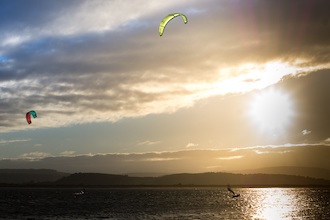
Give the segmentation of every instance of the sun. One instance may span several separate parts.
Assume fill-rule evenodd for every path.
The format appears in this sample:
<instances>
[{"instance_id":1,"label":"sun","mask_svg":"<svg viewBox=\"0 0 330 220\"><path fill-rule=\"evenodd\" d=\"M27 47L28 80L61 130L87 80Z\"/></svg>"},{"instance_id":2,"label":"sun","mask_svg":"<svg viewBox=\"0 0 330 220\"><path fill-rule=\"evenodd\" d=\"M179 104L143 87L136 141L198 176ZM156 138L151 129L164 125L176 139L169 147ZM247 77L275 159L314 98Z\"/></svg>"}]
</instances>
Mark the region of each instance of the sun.
<instances>
[{"instance_id":1,"label":"sun","mask_svg":"<svg viewBox=\"0 0 330 220\"><path fill-rule=\"evenodd\" d=\"M251 118L256 124L262 132L274 134L279 134L284 132L291 121L294 113L293 108L291 97L285 93L280 90L274 89L267 89L256 95L254 97L251 102L249 110L249 114Z\"/></svg>"}]
</instances>

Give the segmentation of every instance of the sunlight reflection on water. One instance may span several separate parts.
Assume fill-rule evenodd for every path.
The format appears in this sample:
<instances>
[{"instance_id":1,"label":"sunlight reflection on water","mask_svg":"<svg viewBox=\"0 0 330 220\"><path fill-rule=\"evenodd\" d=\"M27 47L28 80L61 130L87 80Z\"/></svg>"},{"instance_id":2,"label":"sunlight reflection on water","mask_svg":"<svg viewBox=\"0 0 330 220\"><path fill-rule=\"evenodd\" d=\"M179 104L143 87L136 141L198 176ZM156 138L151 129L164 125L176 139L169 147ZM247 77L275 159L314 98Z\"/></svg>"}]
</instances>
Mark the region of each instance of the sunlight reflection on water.
<instances>
[{"instance_id":1,"label":"sunlight reflection on water","mask_svg":"<svg viewBox=\"0 0 330 220\"><path fill-rule=\"evenodd\" d=\"M254 197L251 202L254 209L255 210L251 217L255 219L272 219L276 220L281 219L292 219L292 215L297 212L298 207L294 189L271 188L273 189L253 189Z\"/></svg>"},{"instance_id":2,"label":"sunlight reflection on water","mask_svg":"<svg viewBox=\"0 0 330 220\"><path fill-rule=\"evenodd\" d=\"M244 191L244 197L239 205L241 208L242 213L252 219L282 220L289 219L324 219L320 216L325 216L328 214L324 212L324 208L329 209L329 202L327 201L329 196L329 190L326 195L317 197L311 195L315 195L315 189L289 188L256 188L254 189L241 190Z\"/></svg>"}]
</instances>

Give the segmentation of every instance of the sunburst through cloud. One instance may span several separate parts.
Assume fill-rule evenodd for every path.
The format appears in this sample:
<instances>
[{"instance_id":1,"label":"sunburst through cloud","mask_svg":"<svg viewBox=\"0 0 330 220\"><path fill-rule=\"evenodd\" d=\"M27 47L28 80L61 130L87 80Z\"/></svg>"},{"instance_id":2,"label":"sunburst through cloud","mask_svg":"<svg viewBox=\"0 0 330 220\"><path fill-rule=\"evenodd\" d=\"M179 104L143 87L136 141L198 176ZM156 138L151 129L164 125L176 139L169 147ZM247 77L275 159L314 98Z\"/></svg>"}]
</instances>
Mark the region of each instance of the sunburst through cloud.
<instances>
[{"instance_id":1,"label":"sunburst through cloud","mask_svg":"<svg viewBox=\"0 0 330 220\"><path fill-rule=\"evenodd\" d=\"M257 93L251 101L249 112L250 117L253 120L260 131L273 135L274 134L278 134L285 133L287 128L292 122L294 114L294 108L292 99L289 94L287 94L280 90L274 89L269 89Z\"/></svg>"}]
</instances>

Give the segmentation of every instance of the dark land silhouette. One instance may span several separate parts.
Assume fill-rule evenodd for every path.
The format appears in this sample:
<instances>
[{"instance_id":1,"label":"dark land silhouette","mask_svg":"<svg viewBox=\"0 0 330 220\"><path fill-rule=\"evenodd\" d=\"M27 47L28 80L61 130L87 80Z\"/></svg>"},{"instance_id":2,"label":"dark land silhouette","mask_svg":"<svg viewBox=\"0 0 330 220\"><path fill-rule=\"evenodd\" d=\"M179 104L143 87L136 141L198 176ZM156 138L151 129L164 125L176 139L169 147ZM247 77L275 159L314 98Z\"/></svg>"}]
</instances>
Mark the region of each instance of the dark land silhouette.
<instances>
[{"instance_id":1,"label":"dark land silhouette","mask_svg":"<svg viewBox=\"0 0 330 220\"><path fill-rule=\"evenodd\" d=\"M330 186L330 180L319 179L307 177L278 174L243 174L221 173L203 173L191 174L187 173L167 175L159 177L130 177L126 175L98 174L96 173L76 173L56 181L56 185L60 185L64 186L75 185L106 186L184 186L215 186L219 185L226 186L229 182L231 185L242 186L314 186Z\"/></svg>"},{"instance_id":2,"label":"dark land silhouette","mask_svg":"<svg viewBox=\"0 0 330 220\"><path fill-rule=\"evenodd\" d=\"M60 179L71 174L67 173L64 173L49 169L0 169L0 183L19 184L43 182L52 182Z\"/></svg>"},{"instance_id":3,"label":"dark land silhouette","mask_svg":"<svg viewBox=\"0 0 330 220\"><path fill-rule=\"evenodd\" d=\"M330 180L293 175L277 174L239 174L218 172L202 173L186 173L166 175L157 177L136 177L125 175L120 175L96 173L78 173L70 174L58 172L54 170L35 170L31 169L23 170L10 170L0 170L0 186L54 186L58 187L75 186L111 187L112 186L226 186L229 184L233 186L250 187L259 187L263 186L267 187L276 186L290 187L309 186L330 186Z\"/></svg>"},{"instance_id":4,"label":"dark land silhouette","mask_svg":"<svg viewBox=\"0 0 330 220\"><path fill-rule=\"evenodd\" d=\"M305 167L285 166L279 166L277 167L268 167L256 169L242 170L236 172L234 173L249 174L254 174L258 173L265 174L282 174L291 175L304 176L308 177L325 179L330 180L330 170L322 168L310 167Z\"/></svg>"}]
</instances>

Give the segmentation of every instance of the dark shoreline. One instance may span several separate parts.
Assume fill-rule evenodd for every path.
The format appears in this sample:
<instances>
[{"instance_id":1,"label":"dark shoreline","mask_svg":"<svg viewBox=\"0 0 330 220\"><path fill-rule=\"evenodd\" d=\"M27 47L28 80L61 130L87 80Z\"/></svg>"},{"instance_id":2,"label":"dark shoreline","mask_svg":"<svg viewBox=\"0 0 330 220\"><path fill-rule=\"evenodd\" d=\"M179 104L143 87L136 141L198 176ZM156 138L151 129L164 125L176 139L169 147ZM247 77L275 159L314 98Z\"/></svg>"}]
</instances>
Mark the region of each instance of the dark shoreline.
<instances>
[{"instance_id":1,"label":"dark shoreline","mask_svg":"<svg viewBox=\"0 0 330 220\"><path fill-rule=\"evenodd\" d=\"M82 184L76 185L66 185L44 184L0 184L0 188L227 188L227 185L183 185L179 184L173 185L86 185ZM330 188L330 185L296 185L287 184L283 185L231 185L232 188Z\"/></svg>"},{"instance_id":2,"label":"dark shoreline","mask_svg":"<svg viewBox=\"0 0 330 220\"><path fill-rule=\"evenodd\" d=\"M136 177L125 175L108 174L98 173L76 173L60 177L49 179L45 178L41 179L35 172L32 176L25 173L21 175L16 174L0 176L0 187L27 187L36 188L40 187L47 188L80 188L84 187L95 188L126 188L167 187L184 187L188 188L201 187L226 187L229 183L232 187L249 188L268 188L272 187L293 188L301 187L310 188L330 188L330 180L322 179L317 179L308 177L278 174L243 174L221 173L214 173L187 173L173 174L156 177Z\"/></svg>"}]
</instances>

